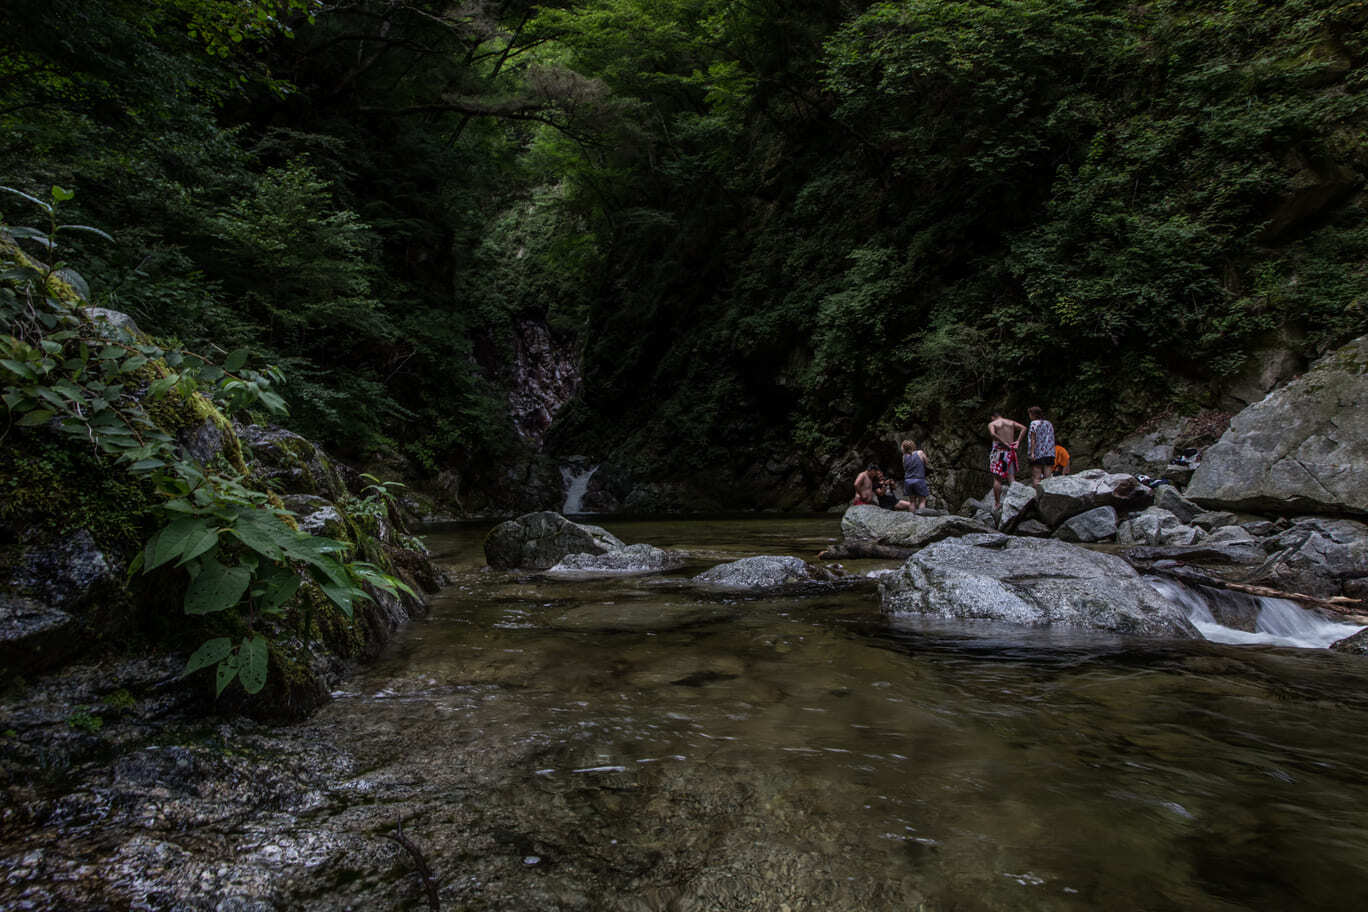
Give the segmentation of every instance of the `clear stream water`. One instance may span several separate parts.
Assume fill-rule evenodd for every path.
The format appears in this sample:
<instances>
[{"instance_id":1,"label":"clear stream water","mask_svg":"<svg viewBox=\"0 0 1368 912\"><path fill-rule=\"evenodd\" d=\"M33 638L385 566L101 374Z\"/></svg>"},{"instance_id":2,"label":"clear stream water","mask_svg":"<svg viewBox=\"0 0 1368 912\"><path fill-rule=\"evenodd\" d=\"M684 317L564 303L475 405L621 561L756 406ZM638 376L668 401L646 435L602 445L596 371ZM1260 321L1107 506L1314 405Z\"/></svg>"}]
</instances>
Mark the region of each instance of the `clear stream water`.
<instances>
[{"instance_id":1,"label":"clear stream water","mask_svg":"<svg viewBox=\"0 0 1368 912\"><path fill-rule=\"evenodd\" d=\"M169 842L205 881L205 904L117 906L142 908L425 909L410 859L380 836L400 818L439 879L444 910L581 910L1352 910L1368 908L1368 660L1316 650L1206 643L1153 643L986 626L949 628L884 620L873 583L815 594L743 599L701 594L677 582L715 561L761 552L812 557L839 534L838 518L602 522L623 540L691 550L696 564L661 577L564 582L484 569L479 527L429 537L430 546L456 574L428 617L404 630L379 662L355 674L314 719L248 736L246 748L277 759L309 797L151 833L108 822L62 836L118 862L135 839ZM233 892L268 897L269 905L220 905ZM850 564L862 574L891 564Z\"/></svg>"}]
</instances>

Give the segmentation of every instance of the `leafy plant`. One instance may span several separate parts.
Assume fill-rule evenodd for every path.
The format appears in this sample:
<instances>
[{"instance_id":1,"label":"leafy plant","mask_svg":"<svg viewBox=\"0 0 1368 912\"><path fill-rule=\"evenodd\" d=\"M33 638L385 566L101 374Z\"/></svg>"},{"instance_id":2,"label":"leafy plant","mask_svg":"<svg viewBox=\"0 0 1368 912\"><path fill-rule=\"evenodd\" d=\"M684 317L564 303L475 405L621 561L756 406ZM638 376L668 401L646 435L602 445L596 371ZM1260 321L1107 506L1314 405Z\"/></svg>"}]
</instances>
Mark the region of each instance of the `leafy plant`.
<instances>
[{"instance_id":1,"label":"leafy plant","mask_svg":"<svg viewBox=\"0 0 1368 912\"><path fill-rule=\"evenodd\" d=\"M185 674L215 665L218 694L236 678L248 693L259 693L266 681L270 644L262 632L262 620L282 615L304 581L310 580L349 617L357 601L370 599L367 587L395 593L408 587L368 562L349 560L350 544L300 532L291 513L271 494L252 488L240 457L231 452L201 465L153 415L177 409L203 421L224 421L205 395L226 411L256 407L281 414L285 403L270 387L282 376L276 369L248 370L249 351L233 351L218 365L204 355L156 344L127 325L94 325L79 309L85 295L63 278L64 264L39 264L15 249L0 288L0 314L10 331L0 342L0 372L6 416L14 427L49 427L112 461L120 469L151 484L164 500L159 507L168 520L134 560L128 572L150 573L168 565L184 569L190 578L182 610L196 616L235 612L247 629L238 643L220 636L205 643L190 657ZM50 203L19 193L45 210L52 225L47 233L3 225L9 236L40 240L51 253L63 232L86 227L57 224L57 208L72 194L54 187Z\"/></svg>"}]
</instances>

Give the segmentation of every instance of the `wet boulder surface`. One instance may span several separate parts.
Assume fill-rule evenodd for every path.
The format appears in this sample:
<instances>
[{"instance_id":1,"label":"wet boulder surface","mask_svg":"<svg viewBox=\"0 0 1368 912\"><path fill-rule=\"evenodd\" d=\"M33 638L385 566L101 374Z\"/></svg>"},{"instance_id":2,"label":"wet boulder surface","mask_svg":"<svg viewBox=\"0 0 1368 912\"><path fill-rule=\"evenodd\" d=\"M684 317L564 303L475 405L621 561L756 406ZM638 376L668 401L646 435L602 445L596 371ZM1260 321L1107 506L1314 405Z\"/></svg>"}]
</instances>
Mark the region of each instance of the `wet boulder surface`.
<instances>
[{"instance_id":1,"label":"wet boulder surface","mask_svg":"<svg viewBox=\"0 0 1368 912\"><path fill-rule=\"evenodd\" d=\"M1368 335L1322 357L1308 371L1237 414L1220 440L1207 449L1185 493L1190 499L1211 509L1262 512L1368 515Z\"/></svg>"},{"instance_id":2,"label":"wet boulder surface","mask_svg":"<svg viewBox=\"0 0 1368 912\"><path fill-rule=\"evenodd\" d=\"M659 548L646 543L639 543L599 554L577 553L567 555L546 572L553 575L578 576L638 574L655 573L678 569L685 564L687 557L682 553Z\"/></svg>"},{"instance_id":3,"label":"wet boulder surface","mask_svg":"<svg viewBox=\"0 0 1368 912\"><path fill-rule=\"evenodd\" d=\"M692 581L696 584L712 588L746 591L764 590L794 584L829 580L832 576L823 569L810 564L797 557L785 556L763 555L750 557L718 565L695 576Z\"/></svg>"},{"instance_id":4,"label":"wet boulder surface","mask_svg":"<svg viewBox=\"0 0 1368 912\"><path fill-rule=\"evenodd\" d=\"M916 614L953 619L985 619L1024 625L1056 625L1151 637L1201 638L1179 607L1158 595L1123 559L1059 541L992 535L968 536L931 545L910 558L899 570L879 583L883 609L888 614Z\"/></svg>"},{"instance_id":5,"label":"wet boulder surface","mask_svg":"<svg viewBox=\"0 0 1368 912\"><path fill-rule=\"evenodd\" d=\"M524 515L497 525L485 539L484 550L489 567L497 569L549 570L571 554L599 555L624 549L627 545L600 527L575 523L558 513L543 511Z\"/></svg>"}]
</instances>

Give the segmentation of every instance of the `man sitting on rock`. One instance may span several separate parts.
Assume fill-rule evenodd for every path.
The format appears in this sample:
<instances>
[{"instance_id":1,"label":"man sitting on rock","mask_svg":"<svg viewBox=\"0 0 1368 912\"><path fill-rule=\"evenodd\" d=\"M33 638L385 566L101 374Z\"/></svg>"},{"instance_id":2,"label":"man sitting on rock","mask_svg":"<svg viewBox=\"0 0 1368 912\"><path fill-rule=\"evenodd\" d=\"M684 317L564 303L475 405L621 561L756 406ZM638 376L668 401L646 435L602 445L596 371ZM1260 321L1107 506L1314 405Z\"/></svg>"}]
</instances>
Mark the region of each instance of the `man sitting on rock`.
<instances>
[{"instance_id":1,"label":"man sitting on rock","mask_svg":"<svg viewBox=\"0 0 1368 912\"><path fill-rule=\"evenodd\" d=\"M851 505L878 505L877 497L875 489L878 482L876 477L879 473L878 466L871 464L857 476L854 483L855 495Z\"/></svg>"},{"instance_id":2,"label":"man sitting on rock","mask_svg":"<svg viewBox=\"0 0 1368 912\"><path fill-rule=\"evenodd\" d=\"M1004 484L1009 487L1014 482L1017 469L1017 446L1027 429L1022 424L1002 416L1001 412L993 411L988 428L992 444L990 455L989 468L993 478L993 490L996 510L1001 508L1001 496Z\"/></svg>"}]
</instances>

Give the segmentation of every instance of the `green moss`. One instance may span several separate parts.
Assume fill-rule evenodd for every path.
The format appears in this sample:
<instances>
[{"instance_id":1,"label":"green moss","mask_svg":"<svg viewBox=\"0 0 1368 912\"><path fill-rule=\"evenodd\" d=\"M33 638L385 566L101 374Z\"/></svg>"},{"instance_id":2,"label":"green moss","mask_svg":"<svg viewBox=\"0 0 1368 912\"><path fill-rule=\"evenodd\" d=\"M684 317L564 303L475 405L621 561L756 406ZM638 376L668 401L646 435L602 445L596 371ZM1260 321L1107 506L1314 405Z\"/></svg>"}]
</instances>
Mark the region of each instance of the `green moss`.
<instances>
[{"instance_id":1,"label":"green moss","mask_svg":"<svg viewBox=\"0 0 1368 912\"><path fill-rule=\"evenodd\" d=\"M100 545L124 552L138 548L152 529L151 507L158 501L149 483L140 483L88 450L54 438L45 430L29 431L13 429L0 445L0 519L28 531L26 536L43 538L71 533L81 529L88 529Z\"/></svg>"}]
</instances>

